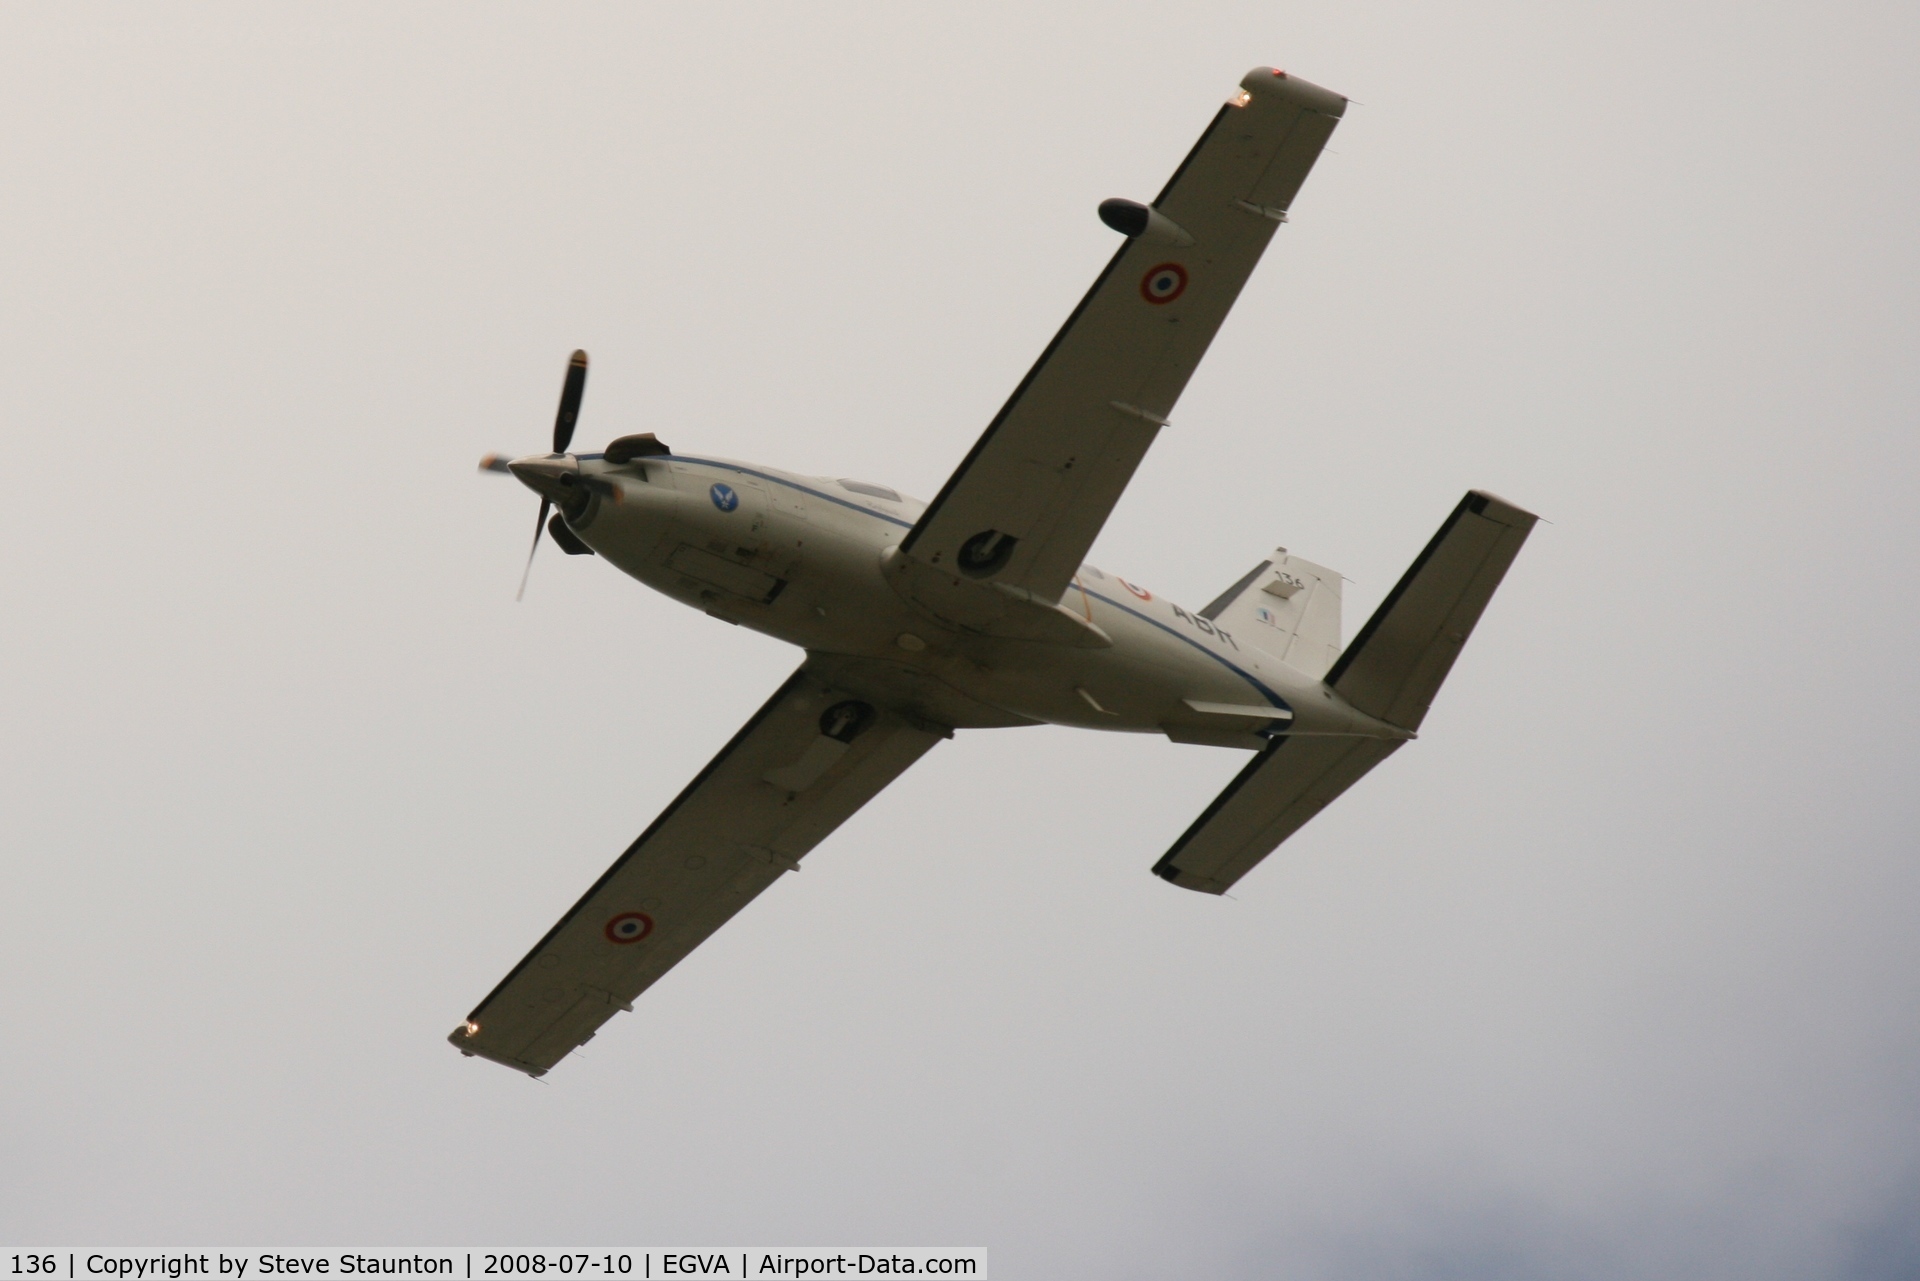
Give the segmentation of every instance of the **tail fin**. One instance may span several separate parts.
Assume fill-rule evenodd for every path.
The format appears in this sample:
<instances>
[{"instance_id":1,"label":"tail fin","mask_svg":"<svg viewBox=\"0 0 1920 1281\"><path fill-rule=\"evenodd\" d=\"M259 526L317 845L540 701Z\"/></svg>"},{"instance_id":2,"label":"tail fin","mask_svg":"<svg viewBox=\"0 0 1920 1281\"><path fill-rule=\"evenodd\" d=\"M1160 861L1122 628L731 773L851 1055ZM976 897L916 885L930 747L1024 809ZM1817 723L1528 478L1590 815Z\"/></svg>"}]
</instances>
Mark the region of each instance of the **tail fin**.
<instances>
[{"instance_id":1,"label":"tail fin","mask_svg":"<svg viewBox=\"0 0 1920 1281\"><path fill-rule=\"evenodd\" d=\"M1358 710L1401 730L1415 730L1492 594L1536 521L1534 516L1483 492L1468 493L1355 639L1327 672L1324 682ZM1175 885L1216 894L1223 893L1282 842L1405 741L1382 737L1282 737L1256 755L1152 869ZM1266 570L1265 565L1223 596L1226 611Z\"/></svg>"},{"instance_id":2,"label":"tail fin","mask_svg":"<svg viewBox=\"0 0 1920 1281\"><path fill-rule=\"evenodd\" d=\"M1336 572L1290 554L1280 547L1198 614L1222 625L1253 646L1271 654L1311 677L1321 677L1340 653L1341 609L1341 577Z\"/></svg>"},{"instance_id":3,"label":"tail fin","mask_svg":"<svg viewBox=\"0 0 1920 1281\"><path fill-rule=\"evenodd\" d=\"M1402 729L1417 729L1464 643L1538 518L1483 491L1470 491L1324 677L1327 684L1359 710Z\"/></svg>"}]
</instances>

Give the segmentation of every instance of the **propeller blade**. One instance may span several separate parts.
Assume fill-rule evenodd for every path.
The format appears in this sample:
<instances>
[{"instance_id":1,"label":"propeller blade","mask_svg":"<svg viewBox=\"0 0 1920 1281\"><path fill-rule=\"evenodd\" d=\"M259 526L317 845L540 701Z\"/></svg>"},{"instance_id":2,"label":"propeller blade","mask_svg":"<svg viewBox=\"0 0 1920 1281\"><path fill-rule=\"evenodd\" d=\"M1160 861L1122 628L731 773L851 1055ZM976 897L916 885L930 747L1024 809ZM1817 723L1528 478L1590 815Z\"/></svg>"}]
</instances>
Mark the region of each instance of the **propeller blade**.
<instances>
[{"instance_id":1,"label":"propeller blade","mask_svg":"<svg viewBox=\"0 0 1920 1281\"><path fill-rule=\"evenodd\" d=\"M530 548L529 555L523 574L523 578L516 596L517 602L523 599L534 557L539 545L541 534L545 528L551 505L550 501L543 498L540 506L533 543Z\"/></svg>"},{"instance_id":2,"label":"propeller blade","mask_svg":"<svg viewBox=\"0 0 1920 1281\"><path fill-rule=\"evenodd\" d=\"M583 350L576 350L570 359L554 429L553 452L557 454L566 452L572 439L581 405L588 368L588 354Z\"/></svg>"},{"instance_id":3,"label":"propeller blade","mask_svg":"<svg viewBox=\"0 0 1920 1281\"><path fill-rule=\"evenodd\" d=\"M511 474L508 464L509 460L505 455L494 453L489 453L480 460L480 470L495 472L503 474Z\"/></svg>"}]
</instances>

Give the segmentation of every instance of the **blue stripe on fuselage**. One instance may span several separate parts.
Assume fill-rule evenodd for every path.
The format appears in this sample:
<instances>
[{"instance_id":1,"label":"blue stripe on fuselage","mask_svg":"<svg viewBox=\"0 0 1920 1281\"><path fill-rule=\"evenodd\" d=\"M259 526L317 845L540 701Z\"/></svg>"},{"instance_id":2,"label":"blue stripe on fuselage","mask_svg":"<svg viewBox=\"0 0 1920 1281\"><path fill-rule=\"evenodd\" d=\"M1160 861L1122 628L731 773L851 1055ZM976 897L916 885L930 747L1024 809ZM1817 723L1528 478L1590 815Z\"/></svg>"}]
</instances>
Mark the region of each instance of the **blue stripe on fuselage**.
<instances>
[{"instance_id":1,"label":"blue stripe on fuselage","mask_svg":"<svg viewBox=\"0 0 1920 1281\"><path fill-rule=\"evenodd\" d=\"M1086 594L1165 632L1226 667L1253 687L1276 708L1293 711L1285 699L1227 657L1187 635L1119 601L1085 587L1076 581L1074 587ZM838 497L788 479L738 464L683 455L654 455L662 461L676 461L714 467L752 476L793 489L903 528L912 528L913 523ZM582 460L603 459L604 454L577 454Z\"/></svg>"},{"instance_id":2,"label":"blue stripe on fuselage","mask_svg":"<svg viewBox=\"0 0 1920 1281\"><path fill-rule=\"evenodd\" d=\"M785 486L903 528L911 528L913 523L785 478L733 463L681 455L652 455L651 458L667 462L683 462L713 467L751 476ZM604 454L583 454L575 456L582 460L604 459Z\"/></svg>"},{"instance_id":3,"label":"blue stripe on fuselage","mask_svg":"<svg viewBox=\"0 0 1920 1281\"><path fill-rule=\"evenodd\" d=\"M1254 676L1215 650L1201 644L1193 638L1117 600L1086 588L1076 580L1075 588L1090 596L1161 630L1192 647L1223 665L1254 687L1258 692L1277 708L1292 711L1290 704Z\"/></svg>"}]
</instances>

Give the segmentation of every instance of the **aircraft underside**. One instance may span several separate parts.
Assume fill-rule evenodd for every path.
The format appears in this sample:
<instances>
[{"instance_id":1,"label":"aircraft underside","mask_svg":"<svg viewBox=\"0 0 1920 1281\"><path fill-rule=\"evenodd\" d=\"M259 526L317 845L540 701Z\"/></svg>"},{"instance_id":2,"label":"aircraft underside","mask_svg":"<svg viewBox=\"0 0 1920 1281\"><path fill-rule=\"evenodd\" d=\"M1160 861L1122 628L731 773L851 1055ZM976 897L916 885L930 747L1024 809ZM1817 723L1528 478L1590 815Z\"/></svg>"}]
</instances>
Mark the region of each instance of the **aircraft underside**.
<instances>
[{"instance_id":1,"label":"aircraft underside","mask_svg":"<svg viewBox=\"0 0 1920 1281\"><path fill-rule=\"evenodd\" d=\"M571 555L595 555L680 602L802 648L801 666L448 1038L458 1048L538 1077L585 1041L916 761L955 731L1049 723L1242 749L1252 753L1219 796L1151 867L1178 887L1219 895L1417 731L1434 696L1536 518L1486 492L1469 492L1352 641L1342 639L1340 575L1278 547L1199 610L1085 563L1087 553L1291 204L1347 104L1342 97L1273 69L1249 72L1152 205L1108 199L1098 215L1126 239L1052 343L933 500L923 504L873 482L823 478L675 451L650 433L618 437L600 453L570 453L589 361L573 354L549 453L482 464L514 475L541 496L533 550L545 535Z\"/></svg>"}]
</instances>

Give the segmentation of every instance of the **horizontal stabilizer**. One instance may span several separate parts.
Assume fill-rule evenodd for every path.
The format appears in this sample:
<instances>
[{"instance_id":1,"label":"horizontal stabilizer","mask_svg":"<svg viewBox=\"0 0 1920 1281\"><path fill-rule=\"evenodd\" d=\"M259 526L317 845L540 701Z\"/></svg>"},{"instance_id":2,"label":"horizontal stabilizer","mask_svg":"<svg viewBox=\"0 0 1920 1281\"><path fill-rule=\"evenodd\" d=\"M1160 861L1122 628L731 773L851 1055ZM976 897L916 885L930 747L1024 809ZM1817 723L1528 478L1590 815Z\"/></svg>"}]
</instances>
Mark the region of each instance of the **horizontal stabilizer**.
<instances>
[{"instance_id":1,"label":"horizontal stabilizer","mask_svg":"<svg viewBox=\"0 0 1920 1281\"><path fill-rule=\"evenodd\" d=\"M1406 730L1417 729L1464 643L1538 518L1485 492L1470 491L1324 677L1324 681L1359 711Z\"/></svg>"},{"instance_id":2,"label":"horizontal stabilizer","mask_svg":"<svg viewBox=\"0 0 1920 1281\"><path fill-rule=\"evenodd\" d=\"M1152 869L1174 885L1209 893L1222 894L1283 841L1398 747L1405 740L1362 737L1280 738L1256 756Z\"/></svg>"},{"instance_id":3,"label":"horizontal stabilizer","mask_svg":"<svg viewBox=\"0 0 1920 1281\"><path fill-rule=\"evenodd\" d=\"M1464 498L1362 630L1327 672L1324 683L1352 709L1373 721L1372 731L1357 723L1358 734L1284 735L1254 757L1153 868L1155 873L1181 887L1217 894L1224 892L1268 854L1398 747L1418 727L1440 685L1537 518L1490 495L1474 490ZM1222 608L1231 608L1253 582L1270 572L1265 564L1229 591ZM1219 705L1189 703L1199 711L1232 710Z\"/></svg>"}]
</instances>

